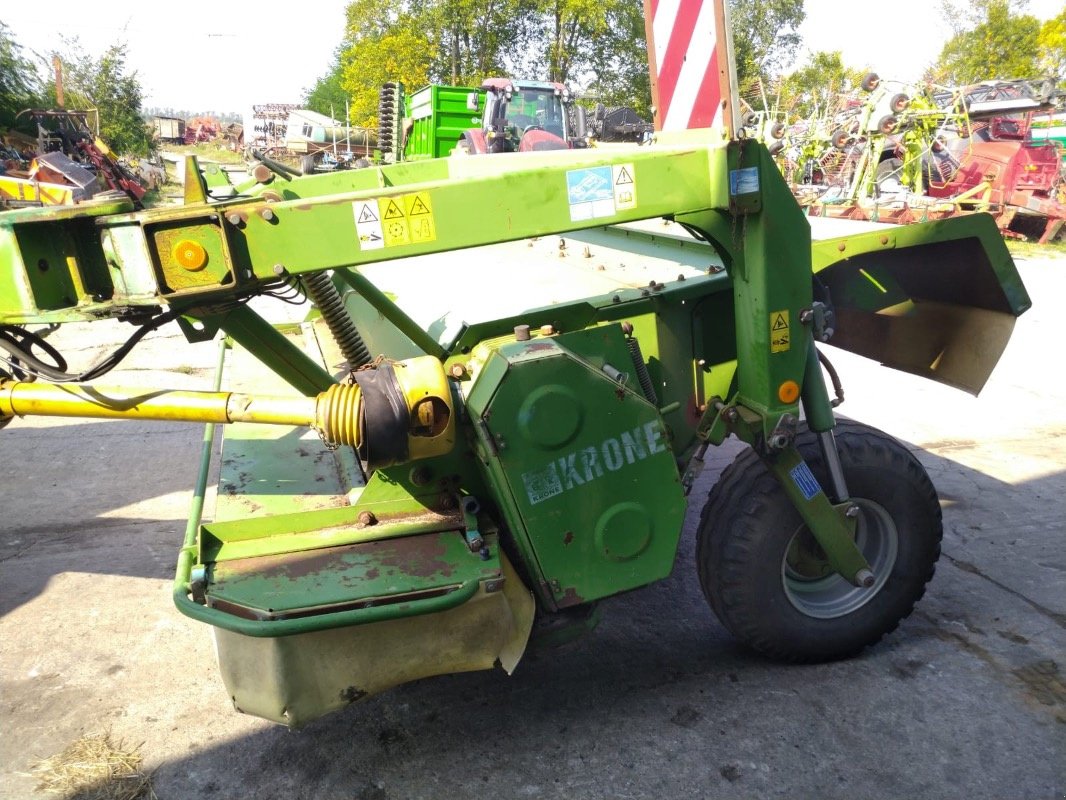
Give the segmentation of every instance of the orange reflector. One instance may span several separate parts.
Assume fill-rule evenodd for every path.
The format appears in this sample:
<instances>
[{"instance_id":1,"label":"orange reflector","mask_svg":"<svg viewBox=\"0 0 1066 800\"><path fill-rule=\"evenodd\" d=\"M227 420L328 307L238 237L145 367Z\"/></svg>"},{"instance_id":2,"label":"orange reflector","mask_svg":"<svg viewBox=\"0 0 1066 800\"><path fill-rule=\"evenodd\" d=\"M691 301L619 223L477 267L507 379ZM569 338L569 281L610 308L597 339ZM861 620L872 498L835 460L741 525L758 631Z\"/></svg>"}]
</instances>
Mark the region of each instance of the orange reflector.
<instances>
[{"instance_id":1,"label":"orange reflector","mask_svg":"<svg viewBox=\"0 0 1066 800\"><path fill-rule=\"evenodd\" d=\"M181 240L174 246L172 253L173 259L183 268L190 271L197 271L202 269L208 264L208 256L203 246L198 242L191 240Z\"/></svg>"},{"instance_id":2,"label":"orange reflector","mask_svg":"<svg viewBox=\"0 0 1066 800\"><path fill-rule=\"evenodd\" d=\"M800 393L800 387L797 382L789 380L782 383L778 389L778 397L781 402L789 404L794 403L798 400Z\"/></svg>"}]
</instances>

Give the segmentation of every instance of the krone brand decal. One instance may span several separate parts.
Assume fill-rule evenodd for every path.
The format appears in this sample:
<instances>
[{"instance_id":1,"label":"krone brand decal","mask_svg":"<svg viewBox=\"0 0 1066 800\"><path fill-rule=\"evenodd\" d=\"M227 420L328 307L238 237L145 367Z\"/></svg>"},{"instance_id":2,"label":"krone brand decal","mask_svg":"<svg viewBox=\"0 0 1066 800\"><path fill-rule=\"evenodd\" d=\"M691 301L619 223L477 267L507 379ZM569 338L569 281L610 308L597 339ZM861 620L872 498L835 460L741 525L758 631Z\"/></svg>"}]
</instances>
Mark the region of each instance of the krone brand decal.
<instances>
[{"instance_id":1,"label":"krone brand decal","mask_svg":"<svg viewBox=\"0 0 1066 800\"><path fill-rule=\"evenodd\" d=\"M662 441L661 428L658 422L653 421L605 440L598 445L579 449L555 460L541 468L524 473L522 477L530 504L534 505L564 492L594 481L608 472L614 472L666 450L666 446Z\"/></svg>"}]
</instances>

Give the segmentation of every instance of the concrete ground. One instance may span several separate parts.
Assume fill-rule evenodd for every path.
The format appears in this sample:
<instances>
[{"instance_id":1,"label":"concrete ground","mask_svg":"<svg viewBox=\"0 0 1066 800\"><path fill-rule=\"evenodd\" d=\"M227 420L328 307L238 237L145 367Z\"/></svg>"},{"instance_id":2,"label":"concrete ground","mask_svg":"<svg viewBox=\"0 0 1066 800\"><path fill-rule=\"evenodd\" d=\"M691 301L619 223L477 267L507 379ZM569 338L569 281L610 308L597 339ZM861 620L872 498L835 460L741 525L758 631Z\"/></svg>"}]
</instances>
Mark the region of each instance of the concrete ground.
<instances>
[{"instance_id":1,"label":"concrete ground","mask_svg":"<svg viewBox=\"0 0 1066 800\"><path fill-rule=\"evenodd\" d=\"M410 798L639 798L702 797L1061 798L1066 790L1066 386L1062 308L1066 302L1066 257L1019 261L1035 307L1021 318L1006 356L979 399L833 351L847 391L845 414L886 429L912 446L942 494L945 525L944 555L925 599L897 632L855 660L818 666L782 666L755 656L734 643L703 602L692 561L698 502L692 503L675 573L666 581L605 603L602 625L590 635L558 650L527 656L512 678L498 671L437 678L398 688L294 732L233 711L217 674L210 631L174 610L170 586L203 429L141 423L17 420L0 433L0 483L4 500L0 555L0 798L36 797L30 766L86 734L106 731L142 750L159 798L367 800ZM209 388L214 346L188 346L169 328L145 340L113 378L138 385ZM85 364L129 335L127 328L105 323L64 328L58 335L72 361ZM727 460L716 460L693 495L704 495Z\"/></svg>"}]
</instances>

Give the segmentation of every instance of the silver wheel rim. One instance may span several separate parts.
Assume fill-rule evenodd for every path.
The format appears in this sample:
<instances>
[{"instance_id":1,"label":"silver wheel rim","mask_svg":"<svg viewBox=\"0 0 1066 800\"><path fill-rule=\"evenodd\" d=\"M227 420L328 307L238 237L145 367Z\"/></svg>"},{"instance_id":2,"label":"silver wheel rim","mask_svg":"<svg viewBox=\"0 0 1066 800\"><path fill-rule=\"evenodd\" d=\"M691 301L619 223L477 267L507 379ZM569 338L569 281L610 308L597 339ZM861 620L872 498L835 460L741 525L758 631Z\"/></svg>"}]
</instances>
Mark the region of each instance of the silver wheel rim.
<instances>
[{"instance_id":1,"label":"silver wheel rim","mask_svg":"<svg viewBox=\"0 0 1066 800\"><path fill-rule=\"evenodd\" d=\"M869 500L852 499L859 508L856 530L856 543L870 565L875 577L875 583L869 588L856 587L829 568L824 556L805 525L801 525L790 540L782 561L781 571L783 588L791 604L804 615L820 619L833 619L852 613L875 597L887 581L894 567L898 552L898 532L893 520L883 507Z\"/></svg>"}]
</instances>

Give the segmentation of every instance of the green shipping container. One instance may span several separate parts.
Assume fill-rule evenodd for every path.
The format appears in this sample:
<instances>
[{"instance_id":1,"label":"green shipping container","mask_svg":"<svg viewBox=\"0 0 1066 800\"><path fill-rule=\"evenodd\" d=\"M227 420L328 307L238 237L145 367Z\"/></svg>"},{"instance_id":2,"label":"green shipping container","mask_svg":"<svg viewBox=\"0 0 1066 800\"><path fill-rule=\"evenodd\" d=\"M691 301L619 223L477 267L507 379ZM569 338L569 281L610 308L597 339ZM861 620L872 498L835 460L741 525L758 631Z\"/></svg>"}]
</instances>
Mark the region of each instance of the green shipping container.
<instances>
[{"instance_id":1,"label":"green shipping container","mask_svg":"<svg viewBox=\"0 0 1066 800\"><path fill-rule=\"evenodd\" d=\"M485 93L475 88L446 86L428 86L406 97L405 102L405 117L413 122L404 150L405 160L445 157L451 154L462 135L463 131L480 127L485 98ZM470 93L478 94L478 108L475 112L467 107L467 98Z\"/></svg>"}]
</instances>

